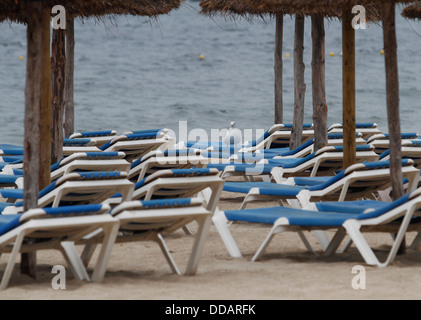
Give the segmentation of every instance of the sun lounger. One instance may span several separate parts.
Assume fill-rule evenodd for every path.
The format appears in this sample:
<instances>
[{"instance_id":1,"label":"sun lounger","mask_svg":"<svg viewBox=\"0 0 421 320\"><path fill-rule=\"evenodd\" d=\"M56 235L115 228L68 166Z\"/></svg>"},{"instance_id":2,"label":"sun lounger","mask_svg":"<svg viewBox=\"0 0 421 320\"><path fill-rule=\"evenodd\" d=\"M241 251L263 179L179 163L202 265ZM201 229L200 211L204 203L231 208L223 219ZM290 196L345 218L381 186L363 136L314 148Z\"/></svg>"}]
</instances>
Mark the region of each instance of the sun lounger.
<instances>
[{"instance_id":1,"label":"sun lounger","mask_svg":"<svg viewBox=\"0 0 421 320\"><path fill-rule=\"evenodd\" d=\"M202 142L192 141L180 141L176 148L183 149L188 148L205 149L211 151L227 151L233 153L236 149L240 152L252 152L256 150L274 147L289 147L289 139L291 135L292 124L275 124L270 128L261 136L255 140L246 141L242 144L235 146L234 145L230 146L228 150L226 145L221 141ZM302 143L303 143L312 138L314 134L313 128L313 124L304 124L304 127Z\"/></svg>"},{"instance_id":2,"label":"sun lounger","mask_svg":"<svg viewBox=\"0 0 421 320\"><path fill-rule=\"evenodd\" d=\"M100 147L102 151L110 152L114 152L118 151L126 153L126 159L130 162L136 159L140 158L149 152L152 151L165 148L171 142L167 136L162 132L158 133L147 133L120 135L117 136Z\"/></svg>"},{"instance_id":3,"label":"sun lounger","mask_svg":"<svg viewBox=\"0 0 421 320\"><path fill-rule=\"evenodd\" d=\"M212 213L215 209L222 189L224 181L219 176L218 170L205 168L192 168L190 169L166 169L160 170L148 176L142 180L136 183L132 196L129 200L145 200L169 198L186 198L195 197L200 193L206 193L207 188L212 196L209 197L208 208ZM122 203L121 194L116 194L106 201L112 205L116 205Z\"/></svg>"},{"instance_id":4,"label":"sun lounger","mask_svg":"<svg viewBox=\"0 0 421 320\"><path fill-rule=\"evenodd\" d=\"M367 139L367 143L372 145L375 149L375 153L381 154L390 148L390 145L389 134L377 134L372 136ZM410 141L418 138L418 134L414 132L415 133L402 133L401 136L402 142L401 140L402 145L409 144L410 144Z\"/></svg>"},{"instance_id":5,"label":"sun lounger","mask_svg":"<svg viewBox=\"0 0 421 320\"><path fill-rule=\"evenodd\" d=\"M95 146L99 147L109 141L116 136L117 132L114 130L100 130L102 131L97 131L77 132L72 134L65 139L71 140L80 139L94 139L96 142Z\"/></svg>"},{"instance_id":6,"label":"sun lounger","mask_svg":"<svg viewBox=\"0 0 421 320\"><path fill-rule=\"evenodd\" d=\"M236 163L208 164L208 167L217 169L221 171L221 177L225 179L231 176L242 176L246 178L253 178L253 176L269 176L271 180L281 183L291 176L305 176L328 175L333 175L335 171L342 169L343 165L343 146L328 146L320 149L316 152L302 158L274 159L266 159L255 164L240 164ZM377 161L379 157L370 145L356 145L356 162L369 161L367 162Z\"/></svg>"},{"instance_id":7,"label":"sun lounger","mask_svg":"<svg viewBox=\"0 0 421 320\"><path fill-rule=\"evenodd\" d=\"M164 237L183 227L192 222L198 222L198 228L186 268L185 275L192 275L196 273L198 264L200 258L211 221L212 212L207 207L207 202L202 199L196 198L180 198L176 199L166 199L143 201L127 201L114 208L111 212L112 216L119 222L119 234L115 243L122 243L138 241L153 241L157 242L172 271L177 274L181 274L165 242ZM102 234L99 233L89 238L85 238L81 243L86 244L85 248L82 254L83 262L87 265L93 253L97 242L102 240ZM103 278L103 272L99 278ZM102 270L105 272L105 266Z\"/></svg>"},{"instance_id":8,"label":"sun lounger","mask_svg":"<svg viewBox=\"0 0 421 320\"><path fill-rule=\"evenodd\" d=\"M34 252L40 250L52 249L59 250L63 255L75 277L81 280L91 280L73 244L94 231L100 229L103 235L101 242L101 249L92 278L97 279L97 274L101 271L100 267L106 264L118 230L118 221L114 219L107 213L110 209L109 205L101 204L92 205L73 206L50 208L38 208L19 214L0 215L0 253L11 253L2 279L0 289L5 289L8 285L15 263L18 254L24 252Z\"/></svg>"},{"instance_id":9,"label":"sun lounger","mask_svg":"<svg viewBox=\"0 0 421 320\"><path fill-rule=\"evenodd\" d=\"M370 136L377 134L381 134L382 132L378 128L378 127L376 123L356 123L356 132L358 132L362 134L363 139L367 140ZM329 126L328 131L330 133L343 133L343 124L341 123L336 123Z\"/></svg>"},{"instance_id":10,"label":"sun lounger","mask_svg":"<svg viewBox=\"0 0 421 320\"><path fill-rule=\"evenodd\" d=\"M131 198L134 186L127 178L127 172L74 172L63 176L51 183L50 185L39 192L38 207L45 207L50 206L55 207L69 205L95 203L102 203L113 195L119 192L123 201L127 200ZM23 189L0 189L0 195L3 199L2 205L3 209L2 214L17 213L23 211L23 203L22 199L24 194Z\"/></svg>"},{"instance_id":11,"label":"sun lounger","mask_svg":"<svg viewBox=\"0 0 421 320\"><path fill-rule=\"evenodd\" d=\"M388 161L383 161L379 162L366 162L355 164L340 172L333 176L323 177L316 177L316 181L312 181L314 177L306 178L290 178L285 183L251 182L225 182L224 191L240 193L247 193L241 205L240 209L244 209L248 203L258 200L277 200L284 204L286 200L289 205L297 205L300 207L306 207L310 202L321 201L337 201L354 200L362 198L376 198L379 192L389 188L390 184L390 165ZM403 176L408 184L407 192L412 191L417 187L421 171L413 166L413 160L406 159L402 161L402 170ZM296 201L287 201L291 199Z\"/></svg>"},{"instance_id":12,"label":"sun lounger","mask_svg":"<svg viewBox=\"0 0 421 320\"><path fill-rule=\"evenodd\" d=\"M286 231L297 232L309 251L314 251L304 235L303 231L336 230L336 234L331 240L329 245L324 252L325 255L330 255L335 253L346 235L350 237L367 264L383 267L394 261L398 250L407 231L412 230L419 232L421 226L418 219L412 218L419 215L419 209L421 205L421 189L417 189L397 200L380 206L374 200L359 206L353 202L349 202L349 211L346 207L346 203L341 203L341 208L334 211L334 206L330 206L325 212L321 207L318 212L317 204L310 210L285 207L275 207L229 211L219 211L215 213L213 220L231 256L241 257L241 253L230 232L227 223L231 221L238 221L270 226L270 232L252 259L254 261L259 259L275 234ZM395 233L393 245L385 261L381 263L363 236L363 231Z\"/></svg>"},{"instance_id":13,"label":"sun lounger","mask_svg":"<svg viewBox=\"0 0 421 320\"><path fill-rule=\"evenodd\" d=\"M130 167L130 163L124 159L126 155L122 152L83 152L81 153L75 153L57 162L51 166L51 182L62 176L75 171L114 171L129 172ZM7 175L19 175L23 176L23 170L10 167L3 168L2 174ZM2 187L4 186L0 183Z\"/></svg>"},{"instance_id":14,"label":"sun lounger","mask_svg":"<svg viewBox=\"0 0 421 320\"><path fill-rule=\"evenodd\" d=\"M164 169L179 169L200 168L207 167L208 159L202 156L200 150L196 149L186 149L182 150L176 149L172 150L160 150L152 151L140 158L132 162L129 174L129 179L135 182L139 182L147 176L157 171Z\"/></svg>"}]
</instances>

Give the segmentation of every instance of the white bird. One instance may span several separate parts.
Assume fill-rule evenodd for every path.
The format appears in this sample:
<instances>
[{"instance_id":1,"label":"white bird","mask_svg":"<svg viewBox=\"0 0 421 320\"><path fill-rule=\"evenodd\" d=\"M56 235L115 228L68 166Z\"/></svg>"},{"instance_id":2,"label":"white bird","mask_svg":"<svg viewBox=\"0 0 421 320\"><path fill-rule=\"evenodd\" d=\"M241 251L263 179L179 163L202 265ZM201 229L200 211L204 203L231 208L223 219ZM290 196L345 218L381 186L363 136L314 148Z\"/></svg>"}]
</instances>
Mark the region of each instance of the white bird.
<instances>
[{"instance_id":1,"label":"white bird","mask_svg":"<svg viewBox=\"0 0 421 320\"><path fill-rule=\"evenodd\" d=\"M230 124L230 128L223 139L223 143L228 146L227 147L229 151L230 149L230 145L234 145L235 151L236 153L238 145L242 143L242 135L241 130L235 127L235 122L231 122Z\"/></svg>"}]
</instances>

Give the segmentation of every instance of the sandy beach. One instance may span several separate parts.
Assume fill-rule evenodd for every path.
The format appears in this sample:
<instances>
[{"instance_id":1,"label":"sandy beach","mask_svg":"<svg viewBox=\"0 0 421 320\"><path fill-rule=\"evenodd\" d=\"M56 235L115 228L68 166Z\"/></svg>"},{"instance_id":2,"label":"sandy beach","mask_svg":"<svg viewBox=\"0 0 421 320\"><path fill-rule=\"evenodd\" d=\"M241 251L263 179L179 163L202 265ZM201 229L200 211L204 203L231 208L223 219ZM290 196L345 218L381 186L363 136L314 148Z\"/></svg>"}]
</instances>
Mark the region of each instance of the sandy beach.
<instances>
[{"instance_id":1,"label":"sandy beach","mask_svg":"<svg viewBox=\"0 0 421 320\"><path fill-rule=\"evenodd\" d=\"M157 244L153 242L147 242L116 244L113 249L104 281L100 283L91 283L74 279L70 272L66 276L66 289L54 290L51 285L54 275L51 271L53 265L65 265L60 253L52 251L40 251L37 256L38 261L37 276L36 280L20 275L18 263L8 288L0 293L0 300L16 299L23 300L41 299L58 300L68 299L77 300L110 299L115 300L247 300L314 299L421 299L421 294L419 290L421 255L414 251L409 251L403 256L398 256L394 263L385 268L376 268L365 265L356 249L352 247L345 253L330 257L321 257L307 252L298 235L294 233L277 234L260 261L251 263L251 258L270 228L248 224L238 223L231 225L230 229L244 255L240 260L229 257L222 240L212 224L196 276L179 276L172 274ZM194 239L180 230L166 237L168 246L180 269L184 268ZM352 268L357 265L364 266L366 273L366 289L353 289L352 282L356 274L352 272ZM371 244L381 251L389 248L391 236L384 234L368 234ZM241 202L234 195L223 192L219 205L221 209L237 209ZM4 270L8 256L6 253L1 259L0 268ZM275 203L266 202L249 205L253 207L275 205ZM407 237L408 244L415 235L410 233ZM310 239L315 246L317 241L310 235ZM194 232L195 225L191 223L190 228Z\"/></svg>"}]
</instances>

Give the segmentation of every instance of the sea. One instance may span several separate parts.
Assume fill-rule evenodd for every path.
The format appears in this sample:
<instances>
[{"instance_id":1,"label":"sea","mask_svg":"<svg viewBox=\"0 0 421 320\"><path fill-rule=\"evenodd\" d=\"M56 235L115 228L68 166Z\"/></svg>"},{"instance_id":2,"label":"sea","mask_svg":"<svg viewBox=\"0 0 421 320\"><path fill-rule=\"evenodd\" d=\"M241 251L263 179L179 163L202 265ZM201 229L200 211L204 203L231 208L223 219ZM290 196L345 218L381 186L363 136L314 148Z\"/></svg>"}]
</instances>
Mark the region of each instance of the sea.
<instances>
[{"instance_id":1,"label":"sea","mask_svg":"<svg viewBox=\"0 0 421 320\"><path fill-rule=\"evenodd\" d=\"M206 16L200 13L199 1L187 0L179 9L152 19L143 17L121 16L75 20L75 132L114 129L119 133L135 130L158 128L168 128L178 134L181 123L188 132L198 128L210 133L212 129L227 129L234 120L238 129L265 130L274 123L274 67L275 21L269 17L247 19L242 17ZM4 22L0 26L0 143L23 145L24 125L24 100L26 61L26 27L20 24ZM375 122L383 132L388 132L386 106L385 74L382 25L378 23L356 30L356 122ZM421 23L401 17L402 7L397 7L397 27L401 124L402 132L421 132ZM329 124L342 122L342 39L341 22L337 20L325 20L326 45L326 94ZM294 99L293 57L294 17L285 16L283 39L283 83L284 123L292 122ZM304 52L306 92L305 101L305 122L312 123L311 54L311 20L306 17Z\"/></svg>"}]
</instances>

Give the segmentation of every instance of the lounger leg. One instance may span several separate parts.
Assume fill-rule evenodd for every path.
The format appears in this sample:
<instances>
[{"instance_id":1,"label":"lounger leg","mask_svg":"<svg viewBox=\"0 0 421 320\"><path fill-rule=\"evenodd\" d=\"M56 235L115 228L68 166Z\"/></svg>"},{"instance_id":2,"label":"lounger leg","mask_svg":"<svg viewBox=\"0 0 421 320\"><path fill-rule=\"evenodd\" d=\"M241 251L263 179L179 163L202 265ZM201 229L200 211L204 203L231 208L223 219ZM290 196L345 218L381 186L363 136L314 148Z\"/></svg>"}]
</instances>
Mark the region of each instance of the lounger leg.
<instances>
[{"instance_id":1,"label":"lounger leg","mask_svg":"<svg viewBox=\"0 0 421 320\"><path fill-rule=\"evenodd\" d=\"M281 232L282 230L283 229L279 226L275 225L276 226L272 227L269 233L255 254L252 259L253 262L259 260L264 251L271 241L275 234Z\"/></svg>"},{"instance_id":2,"label":"lounger leg","mask_svg":"<svg viewBox=\"0 0 421 320\"><path fill-rule=\"evenodd\" d=\"M187 266L185 274L188 275L192 275L196 274L199 260L207 237L211 221L210 217L206 217L201 220L203 221L199 221L199 226L195 241L193 246L189 260Z\"/></svg>"},{"instance_id":3,"label":"lounger leg","mask_svg":"<svg viewBox=\"0 0 421 320\"><path fill-rule=\"evenodd\" d=\"M104 238L101 246L101 250L92 276L92 281L97 282L101 282L104 278L108 261L114 244L117 236L119 227L119 223L117 222L103 228L104 232Z\"/></svg>"},{"instance_id":4,"label":"lounger leg","mask_svg":"<svg viewBox=\"0 0 421 320\"><path fill-rule=\"evenodd\" d=\"M21 248L22 243L25 236L25 232L21 232L16 238L12 251L10 255L9 260L4 273L3 276L0 286L0 290L5 290L10 280L11 275L13 270L16 258Z\"/></svg>"},{"instance_id":5,"label":"lounger leg","mask_svg":"<svg viewBox=\"0 0 421 320\"><path fill-rule=\"evenodd\" d=\"M175 273L179 275L181 275L181 273L178 268L170 253L168 248L163 238L160 234L157 234L157 236L155 240L159 245L164 256L170 266L171 269L173 273Z\"/></svg>"},{"instance_id":6,"label":"lounger leg","mask_svg":"<svg viewBox=\"0 0 421 320\"><path fill-rule=\"evenodd\" d=\"M303 232L303 231L300 230L299 232L298 230L298 234L303 243L308 251L316 255L318 254L314 251L314 250L305 236Z\"/></svg>"},{"instance_id":7,"label":"lounger leg","mask_svg":"<svg viewBox=\"0 0 421 320\"><path fill-rule=\"evenodd\" d=\"M328 246L330 242L329 238L327 236L325 231L319 230L315 230L313 231L312 231L316 238L323 251L325 251Z\"/></svg>"},{"instance_id":8,"label":"lounger leg","mask_svg":"<svg viewBox=\"0 0 421 320\"><path fill-rule=\"evenodd\" d=\"M347 251L350 247L352 244L352 240L350 239L348 239L345 244L343 248L337 252L339 252L342 253Z\"/></svg>"},{"instance_id":9,"label":"lounger leg","mask_svg":"<svg viewBox=\"0 0 421 320\"><path fill-rule=\"evenodd\" d=\"M357 221L353 220L349 220L344 223L344 227L356 246L367 264L372 265L380 265L380 263L370 247L364 238L360 231L360 225Z\"/></svg>"},{"instance_id":10,"label":"lounger leg","mask_svg":"<svg viewBox=\"0 0 421 320\"><path fill-rule=\"evenodd\" d=\"M241 210L246 208L248 202L253 202L251 201L257 200L261 198L258 188L252 188L245 197L239 209Z\"/></svg>"},{"instance_id":11,"label":"lounger leg","mask_svg":"<svg viewBox=\"0 0 421 320\"><path fill-rule=\"evenodd\" d=\"M82 261L79 256L78 252L77 252L73 242L62 242L61 245L60 251L61 251L66 261L71 269L74 276L77 280L85 280L89 281L91 279L90 278Z\"/></svg>"},{"instance_id":12,"label":"lounger leg","mask_svg":"<svg viewBox=\"0 0 421 320\"><path fill-rule=\"evenodd\" d=\"M95 244L87 244L84 249L81 255L81 258L83 262L86 268L89 264L90 260L91 259L93 254L95 250L97 245Z\"/></svg>"},{"instance_id":13,"label":"lounger leg","mask_svg":"<svg viewBox=\"0 0 421 320\"><path fill-rule=\"evenodd\" d=\"M183 226L182 228L186 235L191 236L192 234L192 233L187 226Z\"/></svg>"},{"instance_id":14,"label":"lounger leg","mask_svg":"<svg viewBox=\"0 0 421 320\"><path fill-rule=\"evenodd\" d=\"M216 209L214 215L212 219L217 230L229 253L232 257L236 258L240 258L243 256L242 255L236 243L229 230L228 225L228 221L226 218L224 213L218 209Z\"/></svg>"},{"instance_id":15,"label":"lounger leg","mask_svg":"<svg viewBox=\"0 0 421 320\"><path fill-rule=\"evenodd\" d=\"M328 256L333 255L337 250L337 249L340 245L346 234L346 230L344 228L340 227L337 231L327 247L325 249L325 255Z\"/></svg>"},{"instance_id":16,"label":"lounger leg","mask_svg":"<svg viewBox=\"0 0 421 320\"><path fill-rule=\"evenodd\" d=\"M419 250L420 247L421 233L418 233L414 240L413 241L409 248L412 250Z\"/></svg>"}]
</instances>

